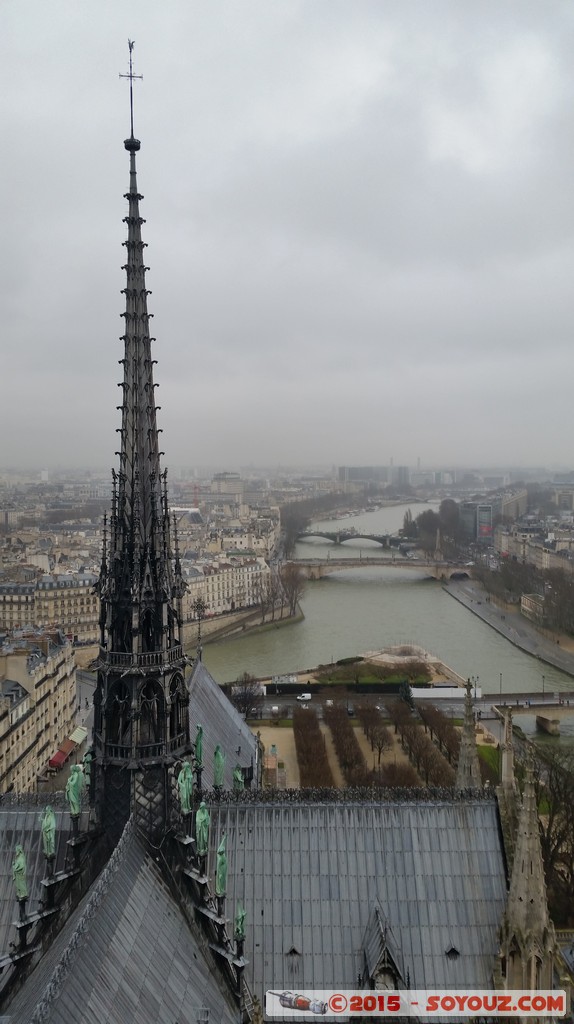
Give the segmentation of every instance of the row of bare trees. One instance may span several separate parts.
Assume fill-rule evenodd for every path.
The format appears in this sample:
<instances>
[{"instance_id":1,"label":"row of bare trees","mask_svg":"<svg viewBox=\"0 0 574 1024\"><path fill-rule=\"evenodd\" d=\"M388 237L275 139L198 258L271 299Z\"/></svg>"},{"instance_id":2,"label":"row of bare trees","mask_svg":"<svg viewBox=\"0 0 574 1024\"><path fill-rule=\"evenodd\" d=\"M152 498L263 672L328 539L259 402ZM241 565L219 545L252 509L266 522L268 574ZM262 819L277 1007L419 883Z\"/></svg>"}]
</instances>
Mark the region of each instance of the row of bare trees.
<instances>
[{"instance_id":1,"label":"row of bare trees","mask_svg":"<svg viewBox=\"0 0 574 1024\"><path fill-rule=\"evenodd\" d=\"M419 775L426 785L445 787L453 787L455 779L455 773L453 768L442 754L438 748L418 722L414 720L411 711L403 701L392 701L387 704L389 715L395 727L395 732L401 736L401 745L406 752Z\"/></svg>"},{"instance_id":2,"label":"row of bare trees","mask_svg":"<svg viewBox=\"0 0 574 1024\"><path fill-rule=\"evenodd\" d=\"M334 781L328 758L325 741L321 731L315 710L297 708L294 713L293 728L300 779L301 788L318 787L334 787Z\"/></svg>"},{"instance_id":3,"label":"row of bare trees","mask_svg":"<svg viewBox=\"0 0 574 1024\"><path fill-rule=\"evenodd\" d=\"M305 577L300 567L292 563L286 563L278 573L274 568L259 584L256 593L256 598L261 614L261 622L265 623L267 619L272 622L278 617L282 620L285 610L290 617L296 614L298 602L303 592L305 581Z\"/></svg>"},{"instance_id":4,"label":"row of bare trees","mask_svg":"<svg viewBox=\"0 0 574 1024\"><path fill-rule=\"evenodd\" d=\"M357 708L357 715L364 732L371 746L372 751L377 751L378 757L378 765L380 768L382 753L392 746L392 736L389 730L385 724L381 712L376 708L371 705L359 705Z\"/></svg>"},{"instance_id":5,"label":"row of bare trees","mask_svg":"<svg viewBox=\"0 0 574 1024\"><path fill-rule=\"evenodd\" d=\"M434 705L430 705L421 701L417 705L417 710L424 724L425 732L429 731L431 740L436 739L440 750L448 760L450 765L455 765L458 761L460 746L460 734L448 717Z\"/></svg>"},{"instance_id":6,"label":"row of bare trees","mask_svg":"<svg viewBox=\"0 0 574 1024\"><path fill-rule=\"evenodd\" d=\"M425 727L425 731L429 731L431 739L437 742L439 748L452 766L457 766L459 757L461 738L460 733L449 718L436 706L421 702L417 704L417 709ZM479 756L479 764L482 782L496 786L499 780L497 771L492 765Z\"/></svg>"},{"instance_id":7,"label":"row of bare trees","mask_svg":"<svg viewBox=\"0 0 574 1024\"><path fill-rule=\"evenodd\" d=\"M372 779L368 769L356 735L345 708L341 706L325 707L324 718L332 734L337 757L345 782L350 786L364 786L371 783Z\"/></svg>"}]
</instances>

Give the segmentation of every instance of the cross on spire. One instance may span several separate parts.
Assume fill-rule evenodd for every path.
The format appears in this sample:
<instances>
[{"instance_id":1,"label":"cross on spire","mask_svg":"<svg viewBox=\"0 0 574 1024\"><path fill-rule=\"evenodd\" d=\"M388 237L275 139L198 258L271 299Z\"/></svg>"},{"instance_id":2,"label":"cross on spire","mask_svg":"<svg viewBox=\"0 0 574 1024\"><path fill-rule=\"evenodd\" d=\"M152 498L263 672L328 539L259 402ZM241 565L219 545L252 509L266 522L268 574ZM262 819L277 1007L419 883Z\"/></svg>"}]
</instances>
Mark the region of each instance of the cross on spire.
<instances>
[{"instance_id":1,"label":"cross on spire","mask_svg":"<svg viewBox=\"0 0 574 1024\"><path fill-rule=\"evenodd\" d=\"M129 55L129 74L119 74L119 77L129 79L130 83L130 118L131 138L134 139L133 120L133 80L138 79L143 80L143 75L135 75L133 72L132 57L132 53L135 41L128 39Z\"/></svg>"}]
</instances>

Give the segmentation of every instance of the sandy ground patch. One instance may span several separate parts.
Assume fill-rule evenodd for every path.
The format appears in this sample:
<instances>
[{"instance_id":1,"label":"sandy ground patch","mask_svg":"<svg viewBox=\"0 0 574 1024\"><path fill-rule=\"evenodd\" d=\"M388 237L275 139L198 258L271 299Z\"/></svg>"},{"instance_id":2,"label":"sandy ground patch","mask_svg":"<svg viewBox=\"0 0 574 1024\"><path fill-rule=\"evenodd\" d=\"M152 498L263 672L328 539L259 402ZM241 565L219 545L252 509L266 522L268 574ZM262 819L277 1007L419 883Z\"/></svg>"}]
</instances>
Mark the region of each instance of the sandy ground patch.
<instances>
[{"instance_id":1,"label":"sandy ground patch","mask_svg":"<svg viewBox=\"0 0 574 1024\"><path fill-rule=\"evenodd\" d=\"M257 730L260 734L266 752L269 752L272 744L276 745L278 760L284 762L286 773L286 788L299 788L300 781L294 737L292 728L273 726L262 726Z\"/></svg>"}]
</instances>

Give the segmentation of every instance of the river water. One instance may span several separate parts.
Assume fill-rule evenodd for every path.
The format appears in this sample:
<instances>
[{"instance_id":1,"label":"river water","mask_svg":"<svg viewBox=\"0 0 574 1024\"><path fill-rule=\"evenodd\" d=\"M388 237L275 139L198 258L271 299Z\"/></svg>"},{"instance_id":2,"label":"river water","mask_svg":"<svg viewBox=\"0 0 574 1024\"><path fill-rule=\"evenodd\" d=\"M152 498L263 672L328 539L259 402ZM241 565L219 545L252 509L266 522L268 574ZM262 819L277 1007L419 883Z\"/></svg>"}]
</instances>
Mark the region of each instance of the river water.
<instances>
[{"instance_id":1,"label":"river water","mask_svg":"<svg viewBox=\"0 0 574 1024\"><path fill-rule=\"evenodd\" d=\"M342 658L402 643L415 643L438 657L463 677L478 676L483 693L499 693L501 672L504 693L541 691L544 673L546 692L574 690L574 679L520 650L449 595L440 583L425 578L421 570L384 567L391 554L374 544L357 538L336 547L328 541L310 537L296 544L295 557L301 558L350 557L381 557L381 566L343 569L319 581L308 583L301 601L304 621L261 633L253 633L204 647L204 661L218 682L233 680L246 671L258 677L299 671ZM414 503L380 509L355 516L313 524L328 531L350 527L376 535L396 532L402 525L406 509L410 507L414 519L423 510L437 506ZM564 722L564 732L570 731Z\"/></svg>"}]
</instances>

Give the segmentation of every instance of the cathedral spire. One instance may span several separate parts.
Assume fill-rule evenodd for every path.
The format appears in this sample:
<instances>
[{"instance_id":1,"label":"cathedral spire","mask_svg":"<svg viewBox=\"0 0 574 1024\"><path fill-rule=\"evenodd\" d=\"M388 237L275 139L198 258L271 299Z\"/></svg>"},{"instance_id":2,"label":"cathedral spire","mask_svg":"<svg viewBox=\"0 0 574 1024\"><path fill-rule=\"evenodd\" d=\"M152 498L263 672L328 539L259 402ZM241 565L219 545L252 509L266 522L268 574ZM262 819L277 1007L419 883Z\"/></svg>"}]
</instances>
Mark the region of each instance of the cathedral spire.
<instances>
[{"instance_id":1,"label":"cathedral spire","mask_svg":"<svg viewBox=\"0 0 574 1024\"><path fill-rule=\"evenodd\" d=\"M555 945L555 932L548 913L546 889L540 839L538 813L532 765L527 765L508 900L501 932L501 945L502 977L506 987L511 989L528 988L536 989L552 987L552 956Z\"/></svg>"},{"instance_id":2,"label":"cathedral spire","mask_svg":"<svg viewBox=\"0 0 574 1024\"><path fill-rule=\"evenodd\" d=\"M129 40L130 56L130 82L130 137L124 142L130 161L127 217L126 259L123 269L126 273L124 324L121 393L119 469L113 472L112 507L99 581L101 642L94 731L98 782L109 793L100 792L99 802L108 812L112 794L121 803L117 818L126 819L135 790L125 791L125 773L110 787L113 766L136 768L148 759L163 767L190 748L187 715L188 697L184 682L185 658L181 642L183 580L168 507L167 472L161 470L155 391L149 314L147 304L146 271L139 204L142 199L137 186L136 156L141 144L133 135L133 78L133 42ZM158 793L166 789L158 775Z\"/></svg>"},{"instance_id":3,"label":"cathedral spire","mask_svg":"<svg viewBox=\"0 0 574 1024\"><path fill-rule=\"evenodd\" d=\"M142 225L146 222L140 215L139 203L144 197L138 192L136 158L141 143L133 135L133 79L143 77L134 75L132 61L133 41L129 41L130 62L128 78L130 82L130 137L123 143L130 156L130 185L125 197L128 203L127 224L126 261L123 267L126 276L123 344L123 379L118 386L122 389L119 466L115 482L107 567L102 566L101 593L108 612L105 625L108 636L102 635L102 645L116 652L135 655L170 649L179 642L180 598L183 591L178 563L173 565L171 520L168 512L166 476L161 471L155 388L151 348L150 323L153 314L148 312L144 251L146 244L142 239Z\"/></svg>"},{"instance_id":4,"label":"cathedral spire","mask_svg":"<svg viewBox=\"0 0 574 1024\"><path fill-rule=\"evenodd\" d=\"M471 693L471 683L469 679L466 684L465 709L465 715L461 738L459 757L455 785L455 790L459 792L468 789L478 789L482 787L481 775L476 744L475 727Z\"/></svg>"}]
</instances>

